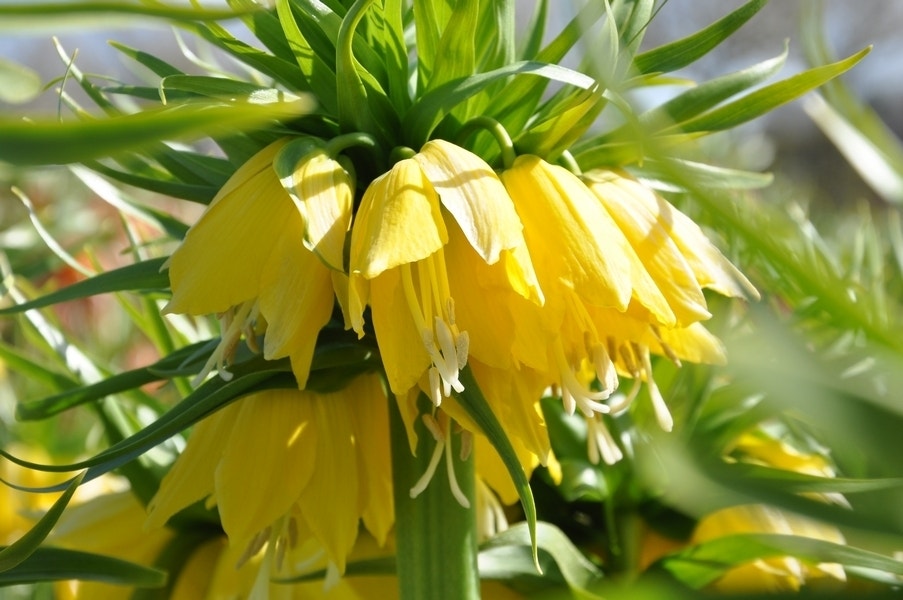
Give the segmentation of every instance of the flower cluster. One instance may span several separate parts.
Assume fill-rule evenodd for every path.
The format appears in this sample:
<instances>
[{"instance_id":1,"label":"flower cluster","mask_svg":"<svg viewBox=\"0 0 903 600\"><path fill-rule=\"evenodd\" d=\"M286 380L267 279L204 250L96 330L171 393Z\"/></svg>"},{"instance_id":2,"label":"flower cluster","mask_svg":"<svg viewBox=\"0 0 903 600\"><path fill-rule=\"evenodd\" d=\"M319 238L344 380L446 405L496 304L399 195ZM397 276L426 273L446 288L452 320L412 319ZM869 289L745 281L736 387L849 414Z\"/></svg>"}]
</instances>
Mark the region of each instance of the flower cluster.
<instances>
[{"instance_id":1,"label":"flower cluster","mask_svg":"<svg viewBox=\"0 0 903 600\"><path fill-rule=\"evenodd\" d=\"M269 360L288 357L299 389L258 392L201 423L152 504L150 522L158 525L192 502L205 498L219 507L226 534L253 554L263 543L294 539L298 529L314 534L340 572L354 543L359 518L381 544L393 524L386 393L375 373L358 377L337 393L306 391L318 334L339 306L344 324L362 338L374 335L387 385L396 401L414 449L415 423L421 419L436 441L433 461L411 495L424 489L444 454L453 491L457 489L449 438L462 428L467 439L484 434L457 398L466 392L461 373L467 368L507 433L526 471L555 462L538 401L550 388L559 394L568 413L578 413L589 425L589 453L595 462L615 463L623 455L602 417L626 410L645 382L659 425L669 431L673 420L652 376L652 354L672 360L717 363L724 359L720 342L699 323L708 317L704 287L731 296L755 295L755 290L688 217L629 174L599 170L578 174L533 155L520 155L499 173L475 153L442 139L431 140L367 184L354 210L355 175L333 144L305 138L272 143L235 172L168 261L173 296L166 310L195 315L218 313L222 323L222 338L201 376L217 367L224 378L242 335L252 349L261 335L263 356ZM486 481L506 503L517 498L505 478L486 474ZM433 411L420 416L415 403L422 393L432 401ZM615 394L622 376L636 382L627 393ZM260 497L250 500L235 487L255 489Z\"/></svg>"}]
</instances>

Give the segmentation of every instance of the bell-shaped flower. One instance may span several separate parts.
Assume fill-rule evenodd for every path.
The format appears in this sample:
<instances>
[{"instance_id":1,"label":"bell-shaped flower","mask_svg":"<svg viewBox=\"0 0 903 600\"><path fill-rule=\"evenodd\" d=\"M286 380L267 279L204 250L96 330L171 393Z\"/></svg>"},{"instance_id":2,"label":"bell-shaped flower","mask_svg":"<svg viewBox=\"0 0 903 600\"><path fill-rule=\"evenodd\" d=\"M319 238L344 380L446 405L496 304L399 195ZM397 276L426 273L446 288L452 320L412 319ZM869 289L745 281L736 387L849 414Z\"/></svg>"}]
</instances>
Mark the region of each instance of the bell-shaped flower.
<instances>
[{"instance_id":1,"label":"bell-shaped flower","mask_svg":"<svg viewBox=\"0 0 903 600\"><path fill-rule=\"evenodd\" d=\"M388 402L380 380L376 375L361 375L339 392L324 394L295 390L271 390L255 393L225 407L197 425L185 449L161 483L160 489L149 505L148 527L161 526L174 514L198 500L206 499L209 506L216 505L230 543L252 555L273 536L289 544L301 531L315 538L339 572L343 572L361 521L381 545L385 542L394 520L389 443Z\"/></svg>"},{"instance_id":2,"label":"bell-shaped flower","mask_svg":"<svg viewBox=\"0 0 903 600\"><path fill-rule=\"evenodd\" d=\"M194 315L219 314L223 322L222 341L202 375L217 365L225 377L224 369L243 332L252 344L256 325L266 324L263 349L265 359L289 357L300 388L305 387L318 332L330 319L334 302L334 276L329 268L341 267L341 249L350 219L353 182L340 163L316 151L303 156L289 181L280 181L273 163L298 141L281 140L263 149L233 174L167 262L173 295L166 311Z\"/></svg>"},{"instance_id":3,"label":"bell-shaped flower","mask_svg":"<svg viewBox=\"0 0 903 600\"><path fill-rule=\"evenodd\" d=\"M542 297L524 243L521 223L508 194L491 168L478 156L447 142L436 140L427 143L416 156L396 163L389 172L374 180L365 192L351 234L349 307L355 331L364 335L363 311L369 303L377 340L392 391L402 395L419 383L423 374L428 372L430 396L437 405L454 390L463 390L458 374L471 354L489 364L510 363L515 331L509 318L508 327L486 322L486 289L492 289L497 297L519 296L541 303ZM481 330L471 338L470 330Z\"/></svg>"}]
</instances>

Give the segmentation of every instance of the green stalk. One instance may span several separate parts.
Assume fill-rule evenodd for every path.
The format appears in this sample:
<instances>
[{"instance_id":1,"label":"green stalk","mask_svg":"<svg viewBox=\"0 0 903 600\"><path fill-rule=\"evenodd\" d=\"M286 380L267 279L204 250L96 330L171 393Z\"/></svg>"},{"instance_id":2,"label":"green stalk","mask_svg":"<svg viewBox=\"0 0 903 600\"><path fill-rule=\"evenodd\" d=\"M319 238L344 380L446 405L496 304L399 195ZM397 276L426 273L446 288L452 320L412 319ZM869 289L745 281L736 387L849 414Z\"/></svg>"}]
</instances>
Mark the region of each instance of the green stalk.
<instances>
[{"instance_id":1,"label":"green stalk","mask_svg":"<svg viewBox=\"0 0 903 600\"><path fill-rule=\"evenodd\" d=\"M416 457L411 455L406 430L397 406L392 402L391 415L392 456L396 521L397 565L401 600L464 600L480 598L477 564L477 547L475 503L475 472L473 455L464 461L459 459L461 435L452 434L455 475L461 489L470 502L470 509L462 507L454 497L448 480L446 458L443 458L427 488L416 498L410 498L410 490L425 471L436 443L419 419L416 425L418 440ZM430 402L421 394L420 405L427 406Z\"/></svg>"}]
</instances>

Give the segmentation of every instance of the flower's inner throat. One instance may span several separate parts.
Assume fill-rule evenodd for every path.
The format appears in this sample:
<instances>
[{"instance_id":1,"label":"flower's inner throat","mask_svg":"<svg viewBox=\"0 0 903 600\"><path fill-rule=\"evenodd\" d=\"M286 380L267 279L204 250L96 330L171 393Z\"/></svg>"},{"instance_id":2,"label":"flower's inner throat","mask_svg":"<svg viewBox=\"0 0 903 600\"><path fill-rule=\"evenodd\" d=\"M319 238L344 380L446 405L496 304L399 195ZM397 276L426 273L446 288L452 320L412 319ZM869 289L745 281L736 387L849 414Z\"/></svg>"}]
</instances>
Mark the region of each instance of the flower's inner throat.
<instances>
[{"instance_id":1,"label":"flower's inner throat","mask_svg":"<svg viewBox=\"0 0 903 600\"><path fill-rule=\"evenodd\" d=\"M465 389L459 378L459 372L467 364L469 340L467 332L459 331L455 319L455 305L450 293L443 251L441 249L425 259L412 264L401 265L401 276L405 297L410 311L432 364L429 370L430 398L435 406L440 406L442 398L451 396L452 390L460 393Z\"/></svg>"}]
</instances>

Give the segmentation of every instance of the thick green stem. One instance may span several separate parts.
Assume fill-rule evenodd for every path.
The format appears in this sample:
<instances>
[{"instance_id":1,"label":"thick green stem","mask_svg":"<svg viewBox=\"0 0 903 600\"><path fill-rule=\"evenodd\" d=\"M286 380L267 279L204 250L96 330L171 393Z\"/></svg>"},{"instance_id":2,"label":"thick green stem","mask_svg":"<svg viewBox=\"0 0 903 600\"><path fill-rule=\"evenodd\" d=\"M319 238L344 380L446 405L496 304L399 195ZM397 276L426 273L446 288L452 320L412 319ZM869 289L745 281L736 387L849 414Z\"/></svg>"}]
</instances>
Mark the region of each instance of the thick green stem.
<instances>
[{"instance_id":1,"label":"thick green stem","mask_svg":"<svg viewBox=\"0 0 903 600\"><path fill-rule=\"evenodd\" d=\"M417 456L411 456L406 430L397 407L393 402L391 429L396 524L397 564L401 600L464 600L480 598L477 558L475 483L474 459L459 460L461 436L455 433L450 436L453 451L455 476L461 489L470 502L470 508L464 508L456 501L450 486L446 464L440 464L426 489L415 498L410 498L410 491L426 470L436 443L419 419L416 425L418 436ZM421 406L428 407L430 402L421 394Z\"/></svg>"},{"instance_id":2,"label":"thick green stem","mask_svg":"<svg viewBox=\"0 0 903 600\"><path fill-rule=\"evenodd\" d=\"M500 148L503 165L505 169L509 169L513 164L516 158L516 155L513 142L507 131L499 122L492 118L483 116L474 118L463 125L458 135L462 141L473 132L480 129L486 130L495 138Z\"/></svg>"}]
</instances>

